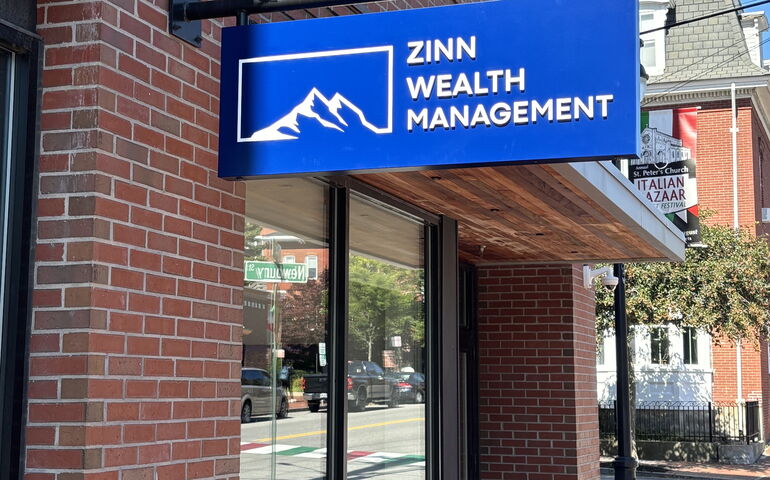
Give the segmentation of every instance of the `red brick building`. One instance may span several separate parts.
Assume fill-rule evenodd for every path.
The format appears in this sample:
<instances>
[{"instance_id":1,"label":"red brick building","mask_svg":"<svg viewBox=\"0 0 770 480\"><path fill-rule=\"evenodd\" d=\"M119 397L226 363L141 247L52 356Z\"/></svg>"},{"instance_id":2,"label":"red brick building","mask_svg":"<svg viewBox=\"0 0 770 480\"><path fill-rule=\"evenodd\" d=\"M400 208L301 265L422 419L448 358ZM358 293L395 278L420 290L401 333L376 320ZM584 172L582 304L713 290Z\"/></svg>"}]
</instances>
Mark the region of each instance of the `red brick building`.
<instances>
[{"instance_id":1,"label":"red brick building","mask_svg":"<svg viewBox=\"0 0 770 480\"><path fill-rule=\"evenodd\" d=\"M244 364L244 260L244 231L248 221L319 243L317 269L323 269L341 254L361 257L361 264L385 278L409 279L438 279L399 312L399 325L369 340L369 361L393 346L429 374L428 402L399 409L418 416L394 423L413 422L412 443L423 452L420 459L407 458L421 479L428 473L446 478L597 479L598 463L592 291L584 289L579 265L605 260L678 259L683 255L682 238L610 164L599 162L359 175L345 178L250 181L227 181L217 177L220 33L233 19L202 21L201 49L169 34L167 0L1 0L0 52L13 68L1 86L28 102L2 105L20 135L5 135L3 163L16 177L0 177L10 215L0 217L4 240L2 280L3 392L0 477L17 480L157 480L266 478L267 459L275 470L275 454L244 458L240 452L263 448L247 429L273 424L286 429L293 423L274 418L243 428L242 368L273 369L272 396L276 395L276 365ZM354 458L371 455L331 419L356 421L341 404L311 419L317 445L330 448L312 459L320 475L359 468ZM365 342L354 323L333 316L341 308L325 290L319 304L328 340L363 356ZM382 3L353 7L336 7L251 16L253 22L281 21L424 6L422 2ZM339 232L328 230L325 215L350 201L350 248L338 250ZM277 312L267 319L271 356L278 358ZM341 288L353 297L366 280ZM334 338L335 329L349 327L350 338ZM476 274L465 277L458 274L459 262ZM344 373L344 358L336 358L336 368ZM374 439L389 433L370 429ZM393 336L406 339L396 348ZM248 461L259 463L247 474Z\"/></svg>"},{"instance_id":2,"label":"red brick building","mask_svg":"<svg viewBox=\"0 0 770 480\"><path fill-rule=\"evenodd\" d=\"M770 180L768 166L769 124L770 74L762 68L760 34L768 28L766 18L760 12L724 15L700 22L644 36L648 51L646 68L652 73L643 107L648 110L697 107L697 148L696 152L698 199L701 211L712 212L708 222L739 227L760 235L770 234L766 212L770 199L766 186ZM741 343L741 360L737 360L735 343L725 339L713 339L711 365L713 372L713 400L718 402L761 401L763 413L764 440L770 435L770 410L766 406L770 388L769 351L766 339L747 339ZM733 2L717 0L707 2L687 0L676 4L676 14L680 20L707 10L732 7ZM643 2L641 10L643 29L662 26L669 7L668 2ZM737 168L737 191L733 187L733 145L735 145ZM707 35L713 42L702 43L698 35ZM733 118L738 132L732 138Z\"/></svg>"}]
</instances>

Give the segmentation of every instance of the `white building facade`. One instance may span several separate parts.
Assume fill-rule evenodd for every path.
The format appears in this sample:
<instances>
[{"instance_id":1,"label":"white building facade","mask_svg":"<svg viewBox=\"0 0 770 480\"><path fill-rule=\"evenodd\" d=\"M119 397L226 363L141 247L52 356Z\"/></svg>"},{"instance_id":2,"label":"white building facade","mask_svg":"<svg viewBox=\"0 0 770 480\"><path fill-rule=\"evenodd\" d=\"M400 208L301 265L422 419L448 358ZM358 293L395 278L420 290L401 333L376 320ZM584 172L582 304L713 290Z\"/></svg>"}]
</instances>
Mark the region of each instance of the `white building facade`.
<instances>
[{"instance_id":1,"label":"white building facade","mask_svg":"<svg viewBox=\"0 0 770 480\"><path fill-rule=\"evenodd\" d=\"M631 357L637 402L662 401L707 402L712 400L713 370L711 362L711 337L708 333L689 327L680 327L671 324L658 326L633 326L631 334ZM616 372L615 335L607 335L599 342L597 353L597 395L600 403L607 403L616 400Z\"/></svg>"}]
</instances>

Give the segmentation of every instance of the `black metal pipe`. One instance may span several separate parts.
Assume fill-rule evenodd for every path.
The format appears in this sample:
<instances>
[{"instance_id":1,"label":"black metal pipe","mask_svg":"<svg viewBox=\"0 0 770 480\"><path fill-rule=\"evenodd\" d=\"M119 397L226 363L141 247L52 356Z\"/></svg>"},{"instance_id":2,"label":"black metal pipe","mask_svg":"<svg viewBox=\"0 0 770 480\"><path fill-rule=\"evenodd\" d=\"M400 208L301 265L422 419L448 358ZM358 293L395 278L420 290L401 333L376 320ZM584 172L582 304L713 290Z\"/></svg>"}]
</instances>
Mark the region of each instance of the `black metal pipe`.
<instances>
[{"instance_id":1,"label":"black metal pipe","mask_svg":"<svg viewBox=\"0 0 770 480\"><path fill-rule=\"evenodd\" d=\"M175 18L186 21L190 21L217 18L238 16L240 12L249 12L261 4L264 0L214 0L212 1L202 1L182 3L176 6L181 12L175 12Z\"/></svg>"},{"instance_id":2,"label":"black metal pipe","mask_svg":"<svg viewBox=\"0 0 770 480\"><path fill-rule=\"evenodd\" d=\"M616 420L616 436L618 448L617 455L613 462L615 474L615 480L636 480L636 460L632 457L631 432L631 407L629 369L628 334L628 326L626 314L624 264L614 264L614 274L618 279L618 284L614 293L617 383Z\"/></svg>"},{"instance_id":3,"label":"black metal pipe","mask_svg":"<svg viewBox=\"0 0 770 480\"><path fill-rule=\"evenodd\" d=\"M242 11L239 11L236 18L237 26L244 26L249 24L249 13L244 10L240 10Z\"/></svg>"},{"instance_id":4,"label":"black metal pipe","mask_svg":"<svg viewBox=\"0 0 770 480\"><path fill-rule=\"evenodd\" d=\"M324 7L367 3L353 0L316 0L312 1L304 0L214 0L191 2L178 5L180 11L176 13L175 18L191 21L215 18L238 16L243 12L247 15L253 14Z\"/></svg>"}]
</instances>

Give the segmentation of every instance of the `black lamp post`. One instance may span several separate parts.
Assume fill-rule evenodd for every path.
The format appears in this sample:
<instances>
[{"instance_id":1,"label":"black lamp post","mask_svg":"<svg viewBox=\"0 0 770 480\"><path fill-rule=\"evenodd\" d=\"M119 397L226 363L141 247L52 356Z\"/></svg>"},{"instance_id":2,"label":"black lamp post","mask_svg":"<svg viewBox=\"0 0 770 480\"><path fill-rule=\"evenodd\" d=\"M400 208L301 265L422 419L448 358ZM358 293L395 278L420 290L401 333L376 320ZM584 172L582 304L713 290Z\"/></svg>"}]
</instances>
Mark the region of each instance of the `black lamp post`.
<instances>
[{"instance_id":1,"label":"black lamp post","mask_svg":"<svg viewBox=\"0 0 770 480\"><path fill-rule=\"evenodd\" d=\"M632 454L631 413L631 403L629 369L629 360L628 337L629 332L626 314L624 264L614 264L614 274L618 279L618 284L614 293L616 353L616 369L617 373L616 394L616 436L618 449L616 457L613 462L615 474L615 480L635 480L637 463ZM643 65L640 64L640 100L644 98L649 77Z\"/></svg>"},{"instance_id":2,"label":"black lamp post","mask_svg":"<svg viewBox=\"0 0 770 480\"><path fill-rule=\"evenodd\" d=\"M614 264L614 274L618 279L618 284L614 292L617 386L616 415L616 423L617 455L613 462L615 480L636 480L637 461L632 457L631 412L630 383L629 374L628 327L626 314L624 264Z\"/></svg>"}]
</instances>

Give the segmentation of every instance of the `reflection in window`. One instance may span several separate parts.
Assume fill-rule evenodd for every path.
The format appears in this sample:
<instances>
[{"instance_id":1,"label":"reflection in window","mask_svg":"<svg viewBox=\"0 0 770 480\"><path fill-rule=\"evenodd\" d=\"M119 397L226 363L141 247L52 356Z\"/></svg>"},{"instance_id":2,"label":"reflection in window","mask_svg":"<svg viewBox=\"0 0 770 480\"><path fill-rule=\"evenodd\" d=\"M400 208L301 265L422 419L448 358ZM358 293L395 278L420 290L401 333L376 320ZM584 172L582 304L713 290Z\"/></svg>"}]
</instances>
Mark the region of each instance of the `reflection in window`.
<instances>
[{"instance_id":1,"label":"reflection in window","mask_svg":"<svg viewBox=\"0 0 770 480\"><path fill-rule=\"evenodd\" d=\"M651 363L656 364L669 364L669 348L668 329L665 327L655 327L650 329L650 341Z\"/></svg>"},{"instance_id":2,"label":"reflection in window","mask_svg":"<svg viewBox=\"0 0 770 480\"><path fill-rule=\"evenodd\" d=\"M315 255L308 255L306 258L306 263L308 274L308 279L316 279L318 274L318 257Z\"/></svg>"},{"instance_id":3,"label":"reflection in window","mask_svg":"<svg viewBox=\"0 0 770 480\"><path fill-rule=\"evenodd\" d=\"M698 364L697 332L695 327L684 327L682 336L683 340L683 344L684 364Z\"/></svg>"},{"instance_id":4,"label":"reflection in window","mask_svg":"<svg viewBox=\"0 0 770 480\"><path fill-rule=\"evenodd\" d=\"M358 197L352 196L350 203L350 233L348 327L348 439L348 478L407 479L425 479L425 453L426 347L424 273L424 224Z\"/></svg>"},{"instance_id":5,"label":"reflection in window","mask_svg":"<svg viewBox=\"0 0 770 480\"><path fill-rule=\"evenodd\" d=\"M327 414L321 407L326 398L326 349L328 325L328 289L326 272L317 273L312 279L302 275L290 276L286 267L276 268L281 264L290 264L309 251L322 260L328 257L327 229L328 190L325 185L304 179L255 180L246 184L247 192L244 259L256 267L245 282L244 297L243 358L241 388L242 446L240 478L244 480L319 479L325 477Z\"/></svg>"}]
</instances>

